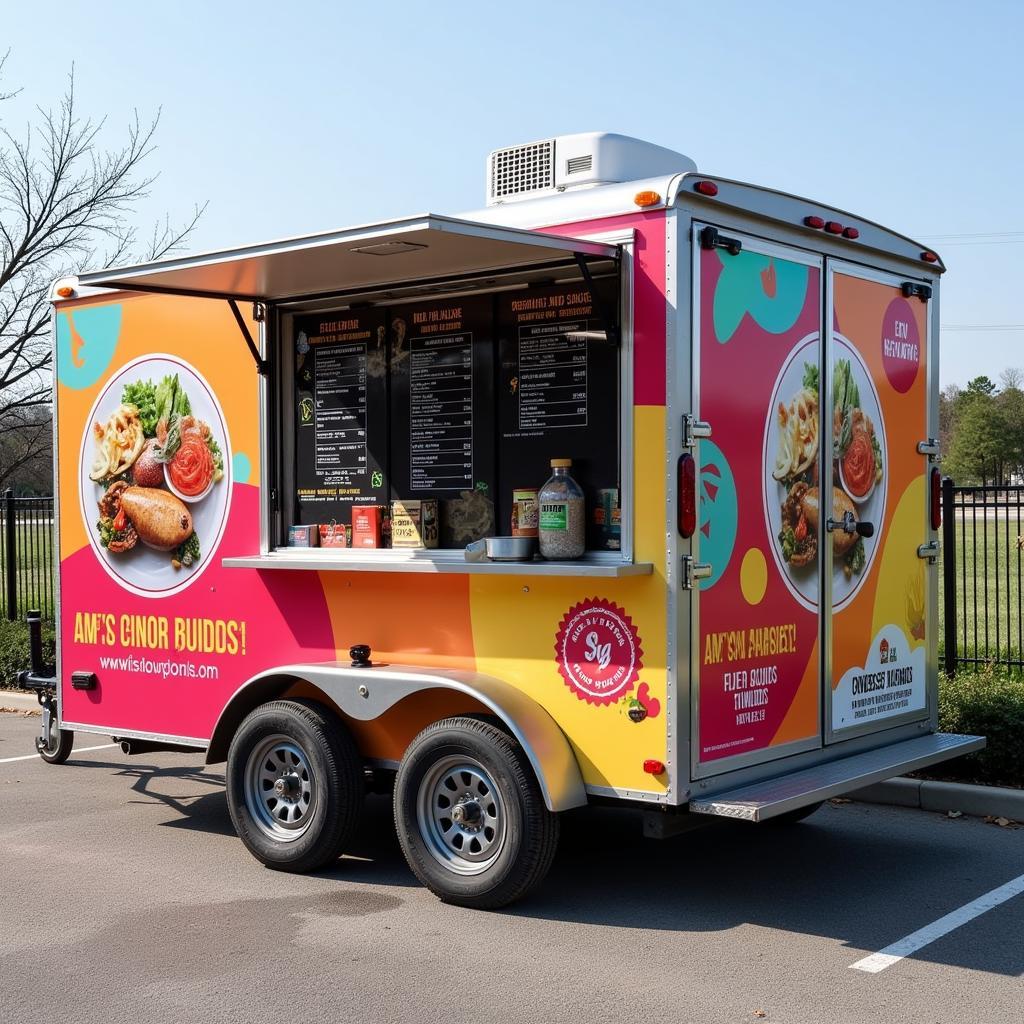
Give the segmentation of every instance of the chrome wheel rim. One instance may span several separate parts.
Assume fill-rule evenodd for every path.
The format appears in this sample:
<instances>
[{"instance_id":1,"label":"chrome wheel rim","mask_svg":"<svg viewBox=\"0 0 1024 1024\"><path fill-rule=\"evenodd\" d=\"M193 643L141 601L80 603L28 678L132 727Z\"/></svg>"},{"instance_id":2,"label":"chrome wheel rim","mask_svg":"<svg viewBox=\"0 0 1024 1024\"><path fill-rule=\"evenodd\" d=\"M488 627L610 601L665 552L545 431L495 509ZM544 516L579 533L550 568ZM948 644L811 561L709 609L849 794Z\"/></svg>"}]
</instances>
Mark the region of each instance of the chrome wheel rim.
<instances>
[{"instance_id":1,"label":"chrome wheel rim","mask_svg":"<svg viewBox=\"0 0 1024 1024\"><path fill-rule=\"evenodd\" d=\"M486 871L500 854L506 840L507 824L501 797L486 768L472 757L449 756L439 760L426 772L420 783L417 796L417 821L420 832L432 857L449 870L462 875L475 875Z\"/></svg>"},{"instance_id":2,"label":"chrome wheel rim","mask_svg":"<svg viewBox=\"0 0 1024 1024\"><path fill-rule=\"evenodd\" d=\"M246 764L244 779L244 792L246 805L255 823L265 835L279 842L291 842L303 835L310 825L317 803L317 783L308 757L305 752L290 736L276 734L261 741L250 754Z\"/></svg>"}]
</instances>

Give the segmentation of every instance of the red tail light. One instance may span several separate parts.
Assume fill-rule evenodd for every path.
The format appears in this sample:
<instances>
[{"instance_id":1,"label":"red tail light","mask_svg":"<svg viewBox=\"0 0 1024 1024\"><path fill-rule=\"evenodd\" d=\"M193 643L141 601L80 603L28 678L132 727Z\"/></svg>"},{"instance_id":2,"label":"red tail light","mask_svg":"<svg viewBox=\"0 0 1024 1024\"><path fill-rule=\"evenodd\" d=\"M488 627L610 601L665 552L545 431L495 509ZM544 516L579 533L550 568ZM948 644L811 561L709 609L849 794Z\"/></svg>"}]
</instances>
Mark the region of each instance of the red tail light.
<instances>
[{"instance_id":1,"label":"red tail light","mask_svg":"<svg viewBox=\"0 0 1024 1024\"><path fill-rule=\"evenodd\" d=\"M843 225L838 222L832 221L827 221L824 226L825 231L832 234L839 235L843 233Z\"/></svg>"},{"instance_id":2,"label":"red tail light","mask_svg":"<svg viewBox=\"0 0 1024 1024\"><path fill-rule=\"evenodd\" d=\"M934 263L938 261L938 256L934 252L928 251L922 251L920 258L925 261L930 263Z\"/></svg>"},{"instance_id":3,"label":"red tail light","mask_svg":"<svg viewBox=\"0 0 1024 1024\"><path fill-rule=\"evenodd\" d=\"M678 529L681 536L686 539L691 538L696 529L696 470L694 457L688 453L680 456L677 468Z\"/></svg>"},{"instance_id":4,"label":"red tail light","mask_svg":"<svg viewBox=\"0 0 1024 1024\"><path fill-rule=\"evenodd\" d=\"M699 193L706 196L711 197L717 196L718 192L718 187L715 182L707 180L700 180L694 184L694 189Z\"/></svg>"},{"instance_id":5,"label":"red tail light","mask_svg":"<svg viewBox=\"0 0 1024 1024\"><path fill-rule=\"evenodd\" d=\"M847 227L842 232L843 236L849 239L854 240L859 237L859 230L854 227Z\"/></svg>"},{"instance_id":6,"label":"red tail light","mask_svg":"<svg viewBox=\"0 0 1024 1024\"><path fill-rule=\"evenodd\" d=\"M941 472L936 466L931 470L930 485L930 519L932 530L938 530L941 526L942 522L941 485Z\"/></svg>"},{"instance_id":7,"label":"red tail light","mask_svg":"<svg viewBox=\"0 0 1024 1024\"><path fill-rule=\"evenodd\" d=\"M643 763L643 768L644 772L653 775L661 775L665 773L666 767L664 763L657 759L646 759Z\"/></svg>"},{"instance_id":8,"label":"red tail light","mask_svg":"<svg viewBox=\"0 0 1024 1024\"><path fill-rule=\"evenodd\" d=\"M825 225L825 221L822 217L814 215L809 215L804 218L804 224L809 227L815 229L822 229Z\"/></svg>"}]
</instances>

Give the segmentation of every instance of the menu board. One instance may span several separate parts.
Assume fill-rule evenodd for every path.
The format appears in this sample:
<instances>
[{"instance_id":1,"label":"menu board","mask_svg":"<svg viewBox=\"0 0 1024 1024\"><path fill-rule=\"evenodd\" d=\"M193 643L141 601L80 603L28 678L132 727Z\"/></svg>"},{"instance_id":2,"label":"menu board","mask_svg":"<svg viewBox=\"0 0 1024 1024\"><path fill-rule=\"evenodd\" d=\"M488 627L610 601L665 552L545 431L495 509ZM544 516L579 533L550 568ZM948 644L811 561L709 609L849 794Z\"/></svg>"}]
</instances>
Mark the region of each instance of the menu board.
<instances>
[{"instance_id":1,"label":"menu board","mask_svg":"<svg viewBox=\"0 0 1024 1024\"><path fill-rule=\"evenodd\" d=\"M600 332L605 329L589 289L583 282L501 294L498 298L499 374L499 448L498 515L502 533L510 520L513 488L540 487L550 475L551 458L572 458L571 473L586 493L588 508L588 546L602 546L594 512L606 504L609 494L618 490L619 348L613 341L582 337L583 332ZM606 310L614 311L617 305L613 282L596 282Z\"/></svg>"},{"instance_id":2,"label":"menu board","mask_svg":"<svg viewBox=\"0 0 1024 1024\"><path fill-rule=\"evenodd\" d=\"M397 306L390 309L392 427L390 453L392 498L402 500L434 497L442 500L441 545L458 546L488 533L493 520L494 462L494 382L492 298L485 296Z\"/></svg>"},{"instance_id":3,"label":"menu board","mask_svg":"<svg viewBox=\"0 0 1024 1024\"><path fill-rule=\"evenodd\" d=\"M385 470L387 447L387 362L385 314L379 309L337 311L295 319L296 443L297 514L299 523L351 523L352 504L384 504L388 497Z\"/></svg>"}]
</instances>

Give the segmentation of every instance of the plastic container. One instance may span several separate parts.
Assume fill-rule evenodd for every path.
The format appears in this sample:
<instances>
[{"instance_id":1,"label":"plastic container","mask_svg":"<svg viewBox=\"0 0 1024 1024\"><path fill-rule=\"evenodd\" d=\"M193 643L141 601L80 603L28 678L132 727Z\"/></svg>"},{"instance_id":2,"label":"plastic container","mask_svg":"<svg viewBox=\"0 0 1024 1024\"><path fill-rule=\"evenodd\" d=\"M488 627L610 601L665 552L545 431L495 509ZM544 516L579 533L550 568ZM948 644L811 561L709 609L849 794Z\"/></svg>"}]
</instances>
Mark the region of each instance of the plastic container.
<instances>
[{"instance_id":1,"label":"plastic container","mask_svg":"<svg viewBox=\"0 0 1024 1024\"><path fill-rule=\"evenodd\" d=\"M551 459L552 475L538 493L539 517L538 532L541 557L552 560L578 559L584 554L586 529L585 502L583 491L569 473L572 463L571 459Z\"/></svg>"}]
</instances>

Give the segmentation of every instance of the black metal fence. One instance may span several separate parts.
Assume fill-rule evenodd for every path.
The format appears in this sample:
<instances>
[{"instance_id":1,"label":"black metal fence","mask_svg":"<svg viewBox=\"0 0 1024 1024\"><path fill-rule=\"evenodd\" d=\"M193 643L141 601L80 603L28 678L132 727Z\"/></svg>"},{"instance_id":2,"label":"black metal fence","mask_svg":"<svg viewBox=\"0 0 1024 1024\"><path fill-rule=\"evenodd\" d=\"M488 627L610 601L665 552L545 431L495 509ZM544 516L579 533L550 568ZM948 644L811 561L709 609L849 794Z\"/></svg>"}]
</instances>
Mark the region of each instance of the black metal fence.
<instances>
[{"instance_id":1,"label":"black metal fence","mask_svg":"<svg viewBox=\"0 0 1024 1024\"><path fill-rule=\"evenodd\" d=\"M0 500L0 570L3 576L0 591L0 614L12 621L24 617L28 609L39 609L46 620L52 620L54 615L54 538L53 521L54 501L52 497L15 497L11 490L6 490Z\"/></svg>"},{"instance_id":2,"label":"black metal fence","mask_svg":"<svg viewBox=\"0 0 1024 1024\"><path fill-rule=\"evenodd\" d=\"M1024 559L1024 486L956 486L948 478L943 481L943 580L942 623L943 662L947 673L953 674L959 665L978 666L996 662L1018 671L1024 670L1024 594L1022 590L1022 566Z\"/></svg>"}]
</instances>

